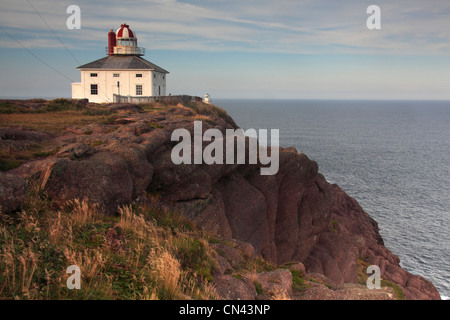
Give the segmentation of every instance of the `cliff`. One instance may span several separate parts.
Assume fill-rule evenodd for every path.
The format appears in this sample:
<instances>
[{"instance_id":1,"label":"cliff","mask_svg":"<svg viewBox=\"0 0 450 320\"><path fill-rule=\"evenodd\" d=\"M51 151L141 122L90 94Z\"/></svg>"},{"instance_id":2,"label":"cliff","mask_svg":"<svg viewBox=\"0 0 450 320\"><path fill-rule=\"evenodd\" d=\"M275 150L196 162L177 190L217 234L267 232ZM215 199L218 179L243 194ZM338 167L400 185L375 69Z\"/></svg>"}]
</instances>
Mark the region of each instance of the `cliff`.
<instances>
[{"instance_id":1,"label":"cliff","mask_svg":"<svg viewBox=\"0 0 450 320\"><path fill-rule=\"evenodd\" d=\"M104 213L114 215L121 206L129 204L143 204L162 211L174 211L193 222L196 227L234 245L210 244L218 253L217 259L218 269L212 276L219 295L223 299L252 298L258 297L261 285L267 293L272 283L279 283L281 288L288 288L285 295L294 299L343 299L374 298L439 299L439 294L430 281L401 269L399 258L385 247L376 222L361 207L357 202L336 185L330 184L318 170L318 164L293 148L281 148L279 156L279 170L277 174L264 176L260 174L260 164L230 164L226 165L188 164L175 165L171 159L171 152L176 142L170 140L174 129L185 128L193 135L195 119L203 122L203 131L214 127L225 134L225 130L238 128L235 122L220 108L198 102L179 106L114 104L100 106L80 101L64 102L64 108L82 113L87 119L47 127L42 124L50 122L49 118L22 124L12 117L9 125L2 124L0 131L0 148L8 151L1 155L4 173L0 173L0 198L4 213L21 209L29 184L38 185L55 206L63 206L72 199L85 199L98 205ZM54 111L46 101L21 103L9 102L9 114L42 115L35 110ZM263 273L243 272L238 276L234 275L240 262L260 257L276 267ZM364 269L370 265L379 265L385 288L379 292L367 290L363 284L367 276ZM302 283L309 284L293 292L297 275L301 275ZM30 155L23 157L30 150L30 146L40 146ZM11 154L22 154L22 158L11 158Z\"/></svg>"}]
</instances>

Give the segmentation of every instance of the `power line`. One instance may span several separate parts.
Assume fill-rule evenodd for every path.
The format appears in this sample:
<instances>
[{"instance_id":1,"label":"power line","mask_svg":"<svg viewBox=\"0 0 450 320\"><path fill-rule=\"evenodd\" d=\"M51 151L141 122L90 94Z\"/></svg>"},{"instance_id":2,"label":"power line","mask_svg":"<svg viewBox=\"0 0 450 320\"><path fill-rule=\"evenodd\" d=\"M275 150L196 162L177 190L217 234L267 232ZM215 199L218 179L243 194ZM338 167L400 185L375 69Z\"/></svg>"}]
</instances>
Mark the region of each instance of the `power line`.
<instances>
[{"instance_id":1,"label":"power line","mask_svg":"<svg viewBox=\"0 0 450 320\"><path fill-rule=\"evenodd\" d=\"M38 56L26 47L19 41L10 34L1 26L0 27L0 28L2 31L4 33L9 37L12 39L23 48L30 54L42 63L65 78L71 82L73 82L75 81L71 79L61 72L43 60Z\"/></svg>"},{"instance_id":2,"label":"power line","mask_svg":"<svg viewBox=\"0 0 450 320\"><path fill-rule=\"evenodd\" d=\"M29 0L27 0L27 1L31 7L32 7L35 12L52 32L53 34L57 39L64 47L78 64L78 65L82 65L81 64L78 60L65 44L63 42L56 33L50 26L42 16L36 9Z\"/></svg>"}]
</instances>

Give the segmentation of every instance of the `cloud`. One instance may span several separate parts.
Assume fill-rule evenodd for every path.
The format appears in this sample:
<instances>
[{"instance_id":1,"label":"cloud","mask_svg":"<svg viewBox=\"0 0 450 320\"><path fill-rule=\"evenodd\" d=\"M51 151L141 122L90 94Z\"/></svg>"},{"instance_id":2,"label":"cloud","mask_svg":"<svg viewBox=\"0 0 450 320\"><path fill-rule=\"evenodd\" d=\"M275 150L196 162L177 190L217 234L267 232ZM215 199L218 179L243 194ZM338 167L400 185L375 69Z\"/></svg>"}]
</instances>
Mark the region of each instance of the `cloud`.
<instances>
[{"instance_id":1,"label":"cloud","mask_svg":"<svg viewBox=\"0 0 450 320\"><path fill-rule=\"evenodd\" d=\"M106 43L106 33L112 27L117 28L123 22L128 22L138 35L140 45L152 49L231 51L303 53L426 54L446 54L450 53L448 19L450 4L447 0L432 0L425 2L421 0L397 1L378 0L382 12L382 30L371 31L366 28L365 23L368 16L366 10L368 4L353 0L338 1L332 0L255 0L239 1L235 0L221 1L202 0L180 1L175 0L131 1L102 0L96 2L81 0L76 2L49 0L41 1L29 0L56 33L71 47L92 48L100 42ZM28 3L11 0L3 0L0 5L0 17L2 25L23 41L27 47L42 47L48 39L48 47L58 46L48 28ZM66 23L68 16L66 9L71 3L81 7L82 21L82 31L67 30ZM0 46L8 47L14 45L2 39Z\"/></svg>"}]
</instances>

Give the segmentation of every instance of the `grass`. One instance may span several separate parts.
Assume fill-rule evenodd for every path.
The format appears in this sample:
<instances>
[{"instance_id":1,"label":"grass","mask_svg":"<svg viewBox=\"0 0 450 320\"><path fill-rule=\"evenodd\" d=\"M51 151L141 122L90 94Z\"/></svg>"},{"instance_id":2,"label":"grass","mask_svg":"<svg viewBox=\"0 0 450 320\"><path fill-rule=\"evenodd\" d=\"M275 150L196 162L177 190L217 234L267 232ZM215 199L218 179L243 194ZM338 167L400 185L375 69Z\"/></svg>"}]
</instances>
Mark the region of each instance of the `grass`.
<instances>
[{"instance_id":1,"label":"grass","mask_svg":"<svg viewBox=\"0 0 450 320\"><path fill-rule=\"evenodd\" d=\"M292 275L293 287L294 290L301 291L305 290L308 286L306 282L305 281L303 272L298 270L291 269L290 271Z\"/></svg>"},{"instance_id":2,"label":"grass","mask_svg":"<svg viewBox=\"0 0 450 320\"><path fill-rule=\"evenodd\" d=\"M392 282L387 280L382 279L381 282L381 287L390 287L394 289L395 295L397 300L405 300L405 296L403 292L399 286Z\"/></svg>"},{"instance_id":3,"label":"grass","mask_svg":"<svg viewBox=\"0 0 450 320\"><path fill-rule=\"evenodd\" d=\"M0 299L184 299L188 297L194 299L215 299L217 296L211 283L211 274L215 269L214 251L210 247L206 235L189 227L182 218L177 217L175 213L157 213L154 209L144 206L122 206L118 215L106 215L96 206L80 200L69 201L64 207L56 207L38 187L32 187L21 211L10 215L0 214ZM81 290L70 290L65 286L69 276L66 272L69 265L78 265L81 270Z\"/></svg>"},{"instance_id":4,"label":"grass","mask_svg":"<svg viewBox=\"0 0 450 320\"><path fill-rule=\"evenodd\" d=\"M156 122L146 122L146 124L152 128L156 129L159 128L163 128L164 126Z\"/></svg>"},{"instance_id":5,"label":"grass","mask_svg":"<svg viewBox=\"0 0 450 320\"><path fill-rule=\"evenodd\" d=\"M9 102L1 102L0 105L0 114L10 114L14 113L21 112L21 111L18 107L13 104Z\"/></svg>"},{"instance_id":6,"label":"grass","mask_svg":"<svg viewBox=\"0 0 450 320\"><path fill-rule=\"evenodd\" d=\"M332 221L331 219L331 224L329 230L332 232L338 232L339 230L339 224L337 220L333 219Z\"/></svg>"},{"instance_id":7,"label":"grass","mask_svg":"<svg viewBox=\"0 0 450 320\"><path fill-rule=\"evenodd\" d=\"M100 116L86 115L81 111L76 111L70 110L68 111L40 113L34 113L28 114L22 113L4 114L0 114L0 127L13 126L19 126L33 130L41 131L57 135L63 133L67 127L80 127L99 122L111 122L111 121L109 116Z\"/></svg>"},{"instance_id":8,"label":"grass","mask_svg":"<svg viewBox=\"0 0 450 320\"><path fill-rule=\"evenodd\" d=\"M68 127L84 127L90 124L97 123L110 124L115 122L115 116L111 115L111 111L98 106L87 108L82 108L72 104L70 100L62 99L47 101L32 100L36 102L46 103L47 104L38 111L31 111L24 107L20 107L10 102L6 101L0 102L0 128L4 127L15 126L22 127L31 130L46 132L56 136L65 134ZM33 160L50 156L57 153L58 149L51 145L51 141L43 141L39 142L32 142L26 143L18 148L8 146L0 148L0 171L5 171L19 167L22 163ZM99 140L93 142L93 146L97 146L104 143ZM93 133L92 130L86 130L84 134L89 135Z\"/></svg>"},{"instance_id":9,"label":"grass","mask_svg":"<svg viewBox=\"0 0 450 320\"><path fill-rule=\"evenodd\" d=\"M139 105L145 110L143 111L149 112L165 110L168 108L167 104L165 104L158 102L154 102L150 103L143 103Z\"/></svg>"},{"instance_id":10,"label":"grass","mask_svg":"<svg viewBox=\"0 0 450 320\"><path fill-rule=\"evenodd\" d=\"M81 104L74 102L73 104L72 100L61 98L56 98L58 99L48 100L38 99L24 100L23 103L5 100L0 101L0 114L24 113L29 114L38 113L55 112L73 110L82 110L87 108ZM37 104L41 106L37 108L31 107L28 103Z\"/></svg>"},{"instance_id":11,"label":"grass","mask_svg":"<svg viewBox=\"0 0 450 320\"><path fill-rule=\"evenodd\" d=\"M26 161L28 161L46 157L53 155L59 150L53 146L49 143L45 141L42 142L34 142L26 143L19 148L9 147L8 146L0 148L0 171L5 171L16 168Z\"/></svg>"}]
</instances>

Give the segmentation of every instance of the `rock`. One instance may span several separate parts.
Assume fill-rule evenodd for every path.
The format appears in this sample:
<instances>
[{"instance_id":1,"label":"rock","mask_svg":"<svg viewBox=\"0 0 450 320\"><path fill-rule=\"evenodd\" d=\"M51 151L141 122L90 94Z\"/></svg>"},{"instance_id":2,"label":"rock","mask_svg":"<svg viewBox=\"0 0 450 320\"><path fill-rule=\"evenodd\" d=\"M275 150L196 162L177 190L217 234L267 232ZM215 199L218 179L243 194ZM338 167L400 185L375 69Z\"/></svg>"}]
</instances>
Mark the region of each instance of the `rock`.
<instances>
[{"instance_id":1,"label":"rock","mask_svg":"<svg viewBox=\"0 0 450 320\"><path fill-rule=\"evenodd\" d=\"M237 240L233 240L236 246L236 248L245 259L247 259L252 258L256 256L256 251L253 245L250 244L250 243Z\"/></svg>"},{"instance_id":2,"label":"rock","mask_svg":"<svg viewBox=\"0 0 450 320\"><path fill-rule=\"evenodd\" d=\"M219 243L211 245L217 253L221 256L229 263L231 267L235 268L238 267L241 262L243 262L243 259L238 250L231 246L227 244Z\"/></svg>"},{"instance_id":3,"label":"rock","mask_svg":"<svg viewBox=\"0 0 450 320\"><path fill-rule=\"evenodd\" d=\"M78 158L87 157L95 153L95 150L91 147L85 144L81 143L73 143L64 147L58 151L56 155L60 157L67 157L73 159Z\"/></svg>"},{"instance_id":4,"label":"rock","mask_svg":"<svg viewBox=\"0 0 450 320\"><path fill-rule=\"evenodd\" d=\"M111 104L106 104L105 107L115 112L124 113L124 112L129 113L140 113L144 112L143 108L140 106L136 104L128 103L109 103Z\"/></svg>"},{"instance_id":5,"label":"rock","mask_svg":"<svg viewBox=\"0 0 450 320\"><path fill-rule=\"evenodd\" d=\"M106 152L101 152L92 156L85 160L77 161L72 161L64 159L48 167L44 175L42 185L55 202L62 205L69 200L76 199L88 199L89 202L96 203L108 213L116 212L118 206L130 203L132 199L133 187L133 181L126 162L114 154Z\"/></svg>"},{"instance_id":6,"label":"rock","mask_svg":"<svg viewBox=\"0 0 450 320\"><path fill-rule=\"evenodd\" d=\"M9 213L19 209L25 198L26 194L26 184L24 180L15 175L7 173L0 172L0 213Z\"/></svg>"},{"instance_id":7,"label":"rock","mask_svg":"<svg viewBox=\"0 0 450 320\"><path fill-rule=\"evenodd\" d=\"M265 296L271 299L286 300L290 299L292 294L292 275L290 271L286 269L276 269L278 270L256 274L251 274L249 277L255 282L259 283L262 289Z\"/></svg>"},{"instance_id":8,"label":"rock","mask_svg":"<svg viewBox=\"0 0 450 320\"><path fill-rule=\"evenodd\" d=\"M47 133L33 130L29 130L21 127L8 127L4 128L0 128L0 140L17 140L40 141L52 138L52 135Z\"/></svg>"},{"instance_id":9,"label":"rock","mask_svg":"<svg viewBox=\"0 0 450 320\"><path fill-rule=\"evenodd\" d=\"M270 245L270 239L269 228L267 218L267 205L263 196L260 191L247 182L241 175L236 173L218 181L216 187L222 195L225 207L226 216L232 232L232 237L239 240L250 243L254 247L257 252Z\"/></svg>"},{"instance_id":10,"label":"rock","mask_svg":"<svg viewBox=\"0 0 450 320\"><path fill-rule=\"evenodd\" d=\"M217 264L217 268L215 272L220 275L222 275L233 271L233 269L231 265L227 260L226 258L220 255L217 255L216 260Z\"/></svg>"},{"instance_id":11,"label":"rock","mask_svg":"<svg viewBox=\"0 0 450 320\"><path fill-rule=\"evenodd\" d=\"M220 275L213 280L216 286L216 291L219 296L221 300L254 300L257 294L255 287L241 280L236 278L229 275Z\"/></svg>"},{"instance_id":12,"label":"rock","mask_svg":"<svg viewBox=\"0 0 450 320\"><path fill-rule=\"evenodd\" d=\"M132 199L135 199L144 194L148 186L152 180L154 170L152 165L147 161L146 156L144 151L138 148L134 148L131 146L124 146L118 143L114 143L105 148L105 151L108 151L121 158L127 163L129 172L133 182L133 186Z\"/></svg>"},{"instance_id":13,"label":"rock","mask_svg":"<svg viewBox=\"0 0 450 320\"><path fill-rule=\"evenodd\" d=\"M208 198L204 199L198 199L187 201L181 201L170 204L175 210L196 224L201 229L224 237L230 239L232 238L232 232L227 219L222 197L220 193L214 188Z\"/></svg>"}]
</instances>

